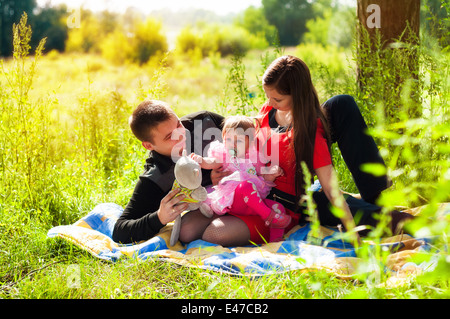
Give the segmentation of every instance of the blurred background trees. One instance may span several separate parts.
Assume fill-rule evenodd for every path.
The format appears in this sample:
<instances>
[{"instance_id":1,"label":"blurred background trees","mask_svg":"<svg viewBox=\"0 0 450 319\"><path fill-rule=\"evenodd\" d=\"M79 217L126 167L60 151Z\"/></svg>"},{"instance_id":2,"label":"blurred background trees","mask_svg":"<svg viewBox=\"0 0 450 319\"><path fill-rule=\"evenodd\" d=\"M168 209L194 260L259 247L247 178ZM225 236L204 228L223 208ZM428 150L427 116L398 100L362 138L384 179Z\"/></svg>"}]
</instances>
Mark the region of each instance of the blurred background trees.
<instances>
[{"instance_id":1,"label":"blurred background trees","mask_svg":"<svg viewBox=\"0 0 450 319\"><path fill-rule=\"evenodd\" d=\"M313 3L321 1L295 0L262 0L264 14L268 22L272 25L276 27L281 45L286 46L293 46L298 44L303 34L307 31L306 26L306 22L310 19L314 18Z\"/></svg>"},{"instance_id":2,"label":"blurred background trees","mask_svg":"<svg viewBox=\"0 0 450 319\"><path fill-rule=\"evenodd\" d=\"M68 18L72 12L64 5L38 7L35 0L0 0L0 18L1 56L10 56L12 51L12 24L18 23L22 12L27 12L33 32L31 44L34 48L42 37L47 37L46 52L53 50L64 52L100 53L118 63L128 61L144 63L153 55L177 46L183 52L201 52L201 56L207 56L214 50L225 56L237 51L243 53L255 48L262 49L274 44L285 46L295 46L302 42L317 42L325 45L330 42L342 46L349 46L351 42L351 33L347 31L353 26L354 9L339 5L337 0L262 0L261 7L250 7L238 14L230 14L223 16L201 9L184 10L176 12L165 9L156 11L146 16L135 8L130 8L124 13L116 13L107 11L95 12L79 8L79 25L68 27ZM341 32L330 34L329 29L338 26Z\"/></svg>"},{"instance_id":3,"label":"blurred background trees","mask_svg":"<svg viewBox=\"0 0 450 319\"><path fill-rule=\"evenodd\" d=\"M12 42L12 29L13 23L18 23L21 17L23 12L26 12L28 16L32 16L33 10L36 6L35 0L0 0L0 56L8 56L12 54L13 45Z\"/></svg>"},{"instance_id":4,"label":"blurred background trees","mask_svg":"<svg viewBox=\"0 0 450 319\"><path fill-rule=\"evenodd\" d=\"M31 44L34 49L41 38L47 37L45 52L51 51L66 52L97 53L118 64L129 62L141 64L147 62L151 57L175 48L182 53L188 53L192 56L207 57L213 53L225 56L237 52L243 54L252 49L264 49L272 45L287 46L296 46L303 43L314 43L325 47L330 45L339 48L350 49L355 36L356 22L356 7L346 5L340 0L261 0L261 7L250 7L238 14L219 15L203 9L184 9L180 11L173 11L168 9L158 10L146 16L139 10L131 7L123 13L105 11L96 13L79 7L79 24L68 28L68 22L71 12L65 5L37 7L36 0L0 0L0 56L10 56L12 51L12 24L18 22L23 11L28 14L33 33ZM446 8L450 4L441 0L421 0L421 31L437 33L441 46L446 47L450 41L448 16Z\"/></svg>"}]
</instances>

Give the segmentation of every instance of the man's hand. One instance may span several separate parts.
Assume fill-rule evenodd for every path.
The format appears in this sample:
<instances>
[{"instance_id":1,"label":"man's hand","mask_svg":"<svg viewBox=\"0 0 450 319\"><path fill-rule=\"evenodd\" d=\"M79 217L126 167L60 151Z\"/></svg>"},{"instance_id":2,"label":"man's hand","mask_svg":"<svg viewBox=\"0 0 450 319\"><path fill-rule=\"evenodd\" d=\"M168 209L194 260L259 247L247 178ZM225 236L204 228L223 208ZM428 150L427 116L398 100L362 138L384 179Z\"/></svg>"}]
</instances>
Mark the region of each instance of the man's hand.
<instances>
[{"instance_id":1,"label":"man's hand","mask_svg":"<svg viewBox=\"0 0 450 319\"><path fill-rule=\"evenodd\" d=\"M223 170L223 166L221 166L217 169L213 169L211 172L211 179L212 183L214 186L218 184L222 178L223 178L230 175L232 173L231 171Z\"/></svg>"},{"instance_id":2,"label":"man's hand","mask_svg":"<svg viewBox=\"0 0 450 319\"><path fill-rule=\"evenodd\" d=\"M161 201L160 206L157 212L158 217L160 221L164 225L175 220L175 218L188 208L188 203L180 203L186 196L182 194L178 196L180 189L174 189L169 192Z\"/></svg>"}]
</instances>

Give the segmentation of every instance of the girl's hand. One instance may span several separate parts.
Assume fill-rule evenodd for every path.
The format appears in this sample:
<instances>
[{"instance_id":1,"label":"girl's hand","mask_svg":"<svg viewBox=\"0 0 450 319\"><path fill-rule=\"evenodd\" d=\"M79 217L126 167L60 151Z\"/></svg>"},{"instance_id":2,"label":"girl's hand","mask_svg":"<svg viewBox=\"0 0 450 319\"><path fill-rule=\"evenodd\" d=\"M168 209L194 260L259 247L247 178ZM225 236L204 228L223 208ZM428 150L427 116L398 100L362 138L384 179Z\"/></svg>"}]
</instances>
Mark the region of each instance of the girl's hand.
<instances>
[{"instance_id":1,"label":"girl's hand","mask_svg":"<svg viewBox=\"0 0 450 319\"><path fill-rule=\"evenodd\" d=\"M203 157L194 153L192 153L188 156L192 159L198 163L199 163L202 169L217 169L221 167L223 165L222 164L217 162L215 158L211 157Z\"/></svg>"},{"instance_id":2,"label":"girl's hand","mask_svg":"<svg viewBox=\"0 0 450 319\"><path fill-rule=\"evenodd\" d=\"M262 174L261 174L265 180L270 182L274 182L276 178L281 177L279 176L284 176L284 172L282 168L277 165L275 165L269 168L267 167L264 167L265 171L267 171L267 174L266 172L262 172Z\"/></svg>"},{"instance_id":3,"label":"girl's hand","mask_svg":"<svg viewBox=\"0 0 450 319\"><path fill-rule=\"evenodd\" d=\"M188 156L195 161L200 164L203 162L203 157L194 153L192 153Z\"/></svg>"},{"instance_id":4,"label":"girl's hand","mask_svg":"<svg viewBox=\"0 0 450 319\"><path fill-rule=\"evenodd\" d=\"M222 178L223 178L230 175L231 173L231 171L223 170L223 169L222 165L221 167L212 170L211 173L211 179L212 183L214 186L218 184Z\"/></svg>"},{"instance_id":5,"label":"girl's hand","mask_svg":"<svg viewBox=\"0 0 450 319\"><path fill-rule=\"evenodd\" d=\"M275 165L270 168L270 174L272 174L275 178L280 176L284 176L284 172L282 168L280 166L276 165Z\"/></svg>"}]
</instances>

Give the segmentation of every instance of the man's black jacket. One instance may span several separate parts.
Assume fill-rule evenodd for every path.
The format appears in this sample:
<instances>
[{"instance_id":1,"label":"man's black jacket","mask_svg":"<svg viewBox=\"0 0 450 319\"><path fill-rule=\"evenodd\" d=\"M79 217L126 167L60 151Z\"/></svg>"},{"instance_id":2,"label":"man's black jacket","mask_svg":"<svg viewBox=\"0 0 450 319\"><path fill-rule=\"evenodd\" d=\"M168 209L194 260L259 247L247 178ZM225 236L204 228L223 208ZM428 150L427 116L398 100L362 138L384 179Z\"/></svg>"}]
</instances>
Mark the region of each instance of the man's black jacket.
<instances>
[{"instance_id":1,"label":"man's black jacket","mask_svg":"<svg viewBox=\"0 0 450 319\"><path fill-rule=\"evenodd\" d=\"M144 172L140 176L132 196L123 213L117 221L114 227L112 237L115 242L128 243L149 239L158 233L165 225L161 224L156 212L159 208L161 201L171 189L174 181L174 163L171 158L151 151L146 161ZM206 111L201 111L185 116L180 119L186 129L187 149L190 144L191 148L186 151L206 156L205 149L209 143L216 139L221 139L221 136L210 136L210 134L204 134L208 128L217 128L221 131L223 119L221 115ZM210 171L203 170L203 175L202 186L211 185Z\"/></svg>"}]
</instances>

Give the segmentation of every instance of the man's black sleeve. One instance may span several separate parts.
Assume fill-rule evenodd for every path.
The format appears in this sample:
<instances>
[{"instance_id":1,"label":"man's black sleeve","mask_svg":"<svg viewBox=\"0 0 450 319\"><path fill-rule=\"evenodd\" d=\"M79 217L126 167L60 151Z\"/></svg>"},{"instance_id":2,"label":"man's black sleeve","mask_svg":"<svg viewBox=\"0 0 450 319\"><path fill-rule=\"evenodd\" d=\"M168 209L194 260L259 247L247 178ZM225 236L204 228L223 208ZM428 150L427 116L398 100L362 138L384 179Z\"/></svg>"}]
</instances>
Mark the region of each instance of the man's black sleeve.
<instances>
[{"instance_id":1,"label":"man's black sleeve","mask_svg":"<svg viewBox=\"0 0 450 319\"><path fill-rule=\"evenodd\" d=\"M193 152L202 156L207 156L208 145L212 142L217 139L221 140L221 132L223 125L224 117L216 113L205 111L200 111L185 116L180 119L185 127L192 135L190 139L191 144L188 148L188 153ZM207 186L212 184L211 177L211 170L202 169L202 186ZM206 130L211 128L217 128L217 135L205 136L204 134ZM195 132L195 125L201 125L201 129L199 132ZM191 133L202 133L198 137ZM201 142L196 146L196 140Z\"/></svg>"},{"instance_id":2,"label":"man's black sleeve","mask_svg":"<svg viewBox=\"0 0 450 319\"><path fill-rule=\"evenodd\" d=\"M160 203L166 194L152 181L145 177L141 176L135 187L133 195L121 216L120 216L115 225L112 236L114 242L127 243L135 242L143 240L147 240L157 234L164 225L160 221L157 215L157 210L159 209Z\"/></svg>"}]
</instances>

